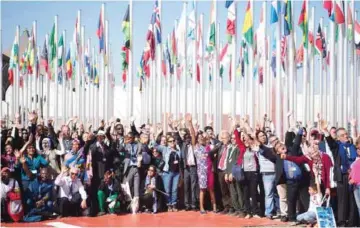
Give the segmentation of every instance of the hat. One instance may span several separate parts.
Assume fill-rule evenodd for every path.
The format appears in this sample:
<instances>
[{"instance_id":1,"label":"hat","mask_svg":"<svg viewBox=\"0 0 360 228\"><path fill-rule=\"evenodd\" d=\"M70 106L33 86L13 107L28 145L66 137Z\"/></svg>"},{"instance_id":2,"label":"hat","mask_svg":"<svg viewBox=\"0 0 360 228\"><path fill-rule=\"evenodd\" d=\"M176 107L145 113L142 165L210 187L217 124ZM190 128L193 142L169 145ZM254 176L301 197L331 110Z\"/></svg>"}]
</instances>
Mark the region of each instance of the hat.
<instances>
[{"instance_id":1,"label":"hat","mask_svg":"<svg viewBox=\"0 0 360 228\"><path fill-rule=\"evenodd\" d=\"M99 130L97 133L97 136L105 136L105 132L103 130Z\"/></svg>"},{"instance_id":2,"label":"hat","mask_svg":"<svg viewBox=\"0 0 360 228\"><path fill-rule=\"evenodd\" d=\"M318 130L314 129L312 131L311 129L310 136L316 137L315 138L315 139L320 140L322 140L322 136Z\"/></svg>"},{"instance_id":3,"label":"hat","mask_svg":"<svg viewBox=\"0 0 360 228\"><path fill-rule=\"evenodd\" d=\"M79 170L78 168L73 167L70 169L70 173L78 174Z\"/></svg>"},{"instance_id":4,"label":"hat","mask_svg":"<svg viewBox=\"0 0 360 228\"><path fill-rule=\"evenodd\" d=\"M6 171L10 172L10 169L8 167L4 167L1 169L1 173Z\"/></svg>"}]
</instances>

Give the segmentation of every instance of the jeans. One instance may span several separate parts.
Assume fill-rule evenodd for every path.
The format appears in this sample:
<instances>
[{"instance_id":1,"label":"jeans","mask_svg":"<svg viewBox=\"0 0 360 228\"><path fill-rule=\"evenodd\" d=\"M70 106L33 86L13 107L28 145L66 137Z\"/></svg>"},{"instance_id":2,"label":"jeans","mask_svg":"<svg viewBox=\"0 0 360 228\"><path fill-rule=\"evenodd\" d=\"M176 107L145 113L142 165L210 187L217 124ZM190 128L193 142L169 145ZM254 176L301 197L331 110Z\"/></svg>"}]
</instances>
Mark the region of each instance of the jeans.
<instances>
[{"instance_id":1,"label":"jeans","mask_svg":"<svg viewBox=\"0 0 360 228\"><path fill-rule=\"evenodd\" d=\"M354 195L358 211L360 217L360 185L356 185L358 186L354 186Z\"/></svg>"},{"instance_id":2,"label":"jeans","mask_svg":"<svg viewBox=\"0 0 360 228\"><path fill-rule=\"evenodd\" d=\"M275 173L263 173L262 175L263 185L264 183L265 199L265 216L270 216L273 214L275 207L278 208L279 208L279 198L275 196L275 190L276 192L275 185Z\"/></svg>"},{"instance_id":3,"label":"jeans","mask_svg":"<svg viewBox=\"0 0 360 228\"><path fill-rule=\"evenodd\" d=\"M316 213L312 211L307 211L307 212L300 214L296 217L296 220L299 221L305 221L309 223L313 223L316 222Z\"/></svg>"},{"instance_id":4,"label":"jeans","mask_svg":"<svg viewBox=\"0 0 360 228\"><path fill-rule=\"evenodd\" d=\"M165 190L168 195L169 195L167 198L167 205L175 206L177 202L177 191L178 187L179 177L180 176L178 172L164 172L162 176L163 181Z\"/></svg>"}]
</instances>

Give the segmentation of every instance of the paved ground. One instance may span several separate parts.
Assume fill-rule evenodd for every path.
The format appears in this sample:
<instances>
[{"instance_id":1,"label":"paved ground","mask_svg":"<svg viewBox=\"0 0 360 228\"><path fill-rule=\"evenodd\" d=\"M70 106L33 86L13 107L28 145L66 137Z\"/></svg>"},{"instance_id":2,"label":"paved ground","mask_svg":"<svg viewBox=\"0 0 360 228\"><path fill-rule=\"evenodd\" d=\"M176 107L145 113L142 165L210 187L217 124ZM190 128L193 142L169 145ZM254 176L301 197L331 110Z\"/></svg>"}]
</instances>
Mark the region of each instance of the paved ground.
<instances>
[{"instance_id":1,"label":"paved ground","mask_svg":"<svg viewBox=\"0 0 360 228\"><path fill-rule=\"evenodd\" d=\"M75 228L91 226L95 227L173 227L251 227L271 226L278 227L290 226L288 223L283 223L278 220L271 220L263 218L242 219L230 216L210 213L201 216L199 212L189 212L181 211L179 212L153 214L138 214L134 215L130 214L124 215L107 215L99 217L72 217L46 221L35 223L2 223L0 227L47 227L70 228Z\"/></svg>"}]
</instances>

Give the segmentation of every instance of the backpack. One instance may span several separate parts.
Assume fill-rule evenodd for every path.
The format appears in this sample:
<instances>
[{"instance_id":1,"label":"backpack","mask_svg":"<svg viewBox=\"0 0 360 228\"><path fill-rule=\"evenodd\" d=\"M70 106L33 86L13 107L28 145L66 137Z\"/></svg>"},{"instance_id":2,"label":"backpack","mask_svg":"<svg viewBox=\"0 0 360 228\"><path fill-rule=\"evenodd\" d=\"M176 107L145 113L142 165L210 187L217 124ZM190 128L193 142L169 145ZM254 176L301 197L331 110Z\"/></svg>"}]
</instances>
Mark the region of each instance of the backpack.
<instances>
[{"instance_id":1,"label":"backpack","mask_svg":"<svg viewBox=\"0 0 360 228\"><path fill-rule=\"evenodd\" d=\"M20 192L16 192L14 191L15 187L15 184L16 180L14 180L12 190L7 193L8 202L7 207L8 213L10 217L14 222L18 222L23 218L24 212L24 211L21 199L21 194Z\"/></svg>"}]
</instances>

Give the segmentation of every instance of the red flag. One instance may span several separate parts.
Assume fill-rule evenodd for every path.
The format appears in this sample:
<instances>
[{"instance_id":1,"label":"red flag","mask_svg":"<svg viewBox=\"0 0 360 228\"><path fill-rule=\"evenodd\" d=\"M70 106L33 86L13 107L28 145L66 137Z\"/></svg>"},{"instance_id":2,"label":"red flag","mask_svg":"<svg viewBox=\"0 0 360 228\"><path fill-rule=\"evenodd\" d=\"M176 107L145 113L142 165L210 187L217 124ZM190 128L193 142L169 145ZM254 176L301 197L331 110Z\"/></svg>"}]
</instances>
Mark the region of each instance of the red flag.
<instances>
[{"instance_id":1,"label":"red flag","mask_svg":"<svg viewBox=\"0 0 360 228\"><path fill-rule=\"evenodd\" d=\"M197 62L196 68L196 72L197 82L200 83L200 67L198 63Z\"/></svg>"},{"instance_id":2,"label":"red flag","mask_svg":"<svg viewBox=\"0 0 360 228\"><path fill-rule=\"evenodd\" d=\"M343 8L344 10L343 4L345 4L341 1L340 3L338 2L335 3L335 22L338 24L343 24L345 21L344 12ZM342 5L339 5L340 4Z\"/></svg>"},{"instance_id":3,"label":"red flag","mask_svg":"<svg viewBox=\"0 0 360 228\"><path fill-rule=\"evenodd\" d=\"M323 3L323 7L328 11L328 15L330 18L331 14L333 5L332 4L332 0L324 0Z\"/></svg>"},{"instance_id":4,"label":"red flag","mask_svg":"<svg viewBox=\"0 0 360 228\"><path fill-rule=\"evenodd\" d=\"M14 81L14 73L13 68L9 68L8 73L8 79L10 83L10 85L12 85Z\"/></svg>"},{"instance_id":5,"label":"red flag","mask_svg":"<svg viewBox=\"0 0 360 228\"><path fill-rule=\"evenodd\" d=\"M165 78L166 78L167 69L166 66L166 62L164 58L162 60L162 73Z\"/></svg>"}]
</instances>

